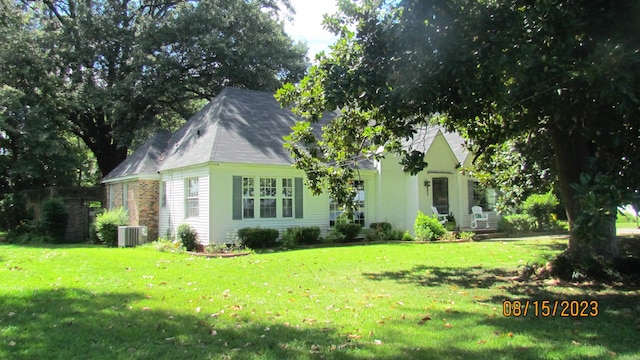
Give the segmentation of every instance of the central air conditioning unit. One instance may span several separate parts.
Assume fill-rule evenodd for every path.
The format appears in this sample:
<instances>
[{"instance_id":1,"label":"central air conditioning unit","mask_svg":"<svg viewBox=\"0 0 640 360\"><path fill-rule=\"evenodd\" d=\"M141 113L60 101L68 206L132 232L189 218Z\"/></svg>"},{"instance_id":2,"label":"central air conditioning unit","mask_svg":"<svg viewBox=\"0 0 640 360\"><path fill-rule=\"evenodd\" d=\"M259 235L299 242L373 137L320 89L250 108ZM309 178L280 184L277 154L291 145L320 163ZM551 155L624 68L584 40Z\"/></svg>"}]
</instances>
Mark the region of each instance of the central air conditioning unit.
<instances>
[{"instance_id":1,"label":"central air conditioning unit","mask_svg":"<svg viewBox=\"0 0 640 360\"><path fill-rule=\"evenodd\" d=\"M134 247L146 243L147 239L147 226L118 226L118 247Z\"/></svg>"}]
</instances>

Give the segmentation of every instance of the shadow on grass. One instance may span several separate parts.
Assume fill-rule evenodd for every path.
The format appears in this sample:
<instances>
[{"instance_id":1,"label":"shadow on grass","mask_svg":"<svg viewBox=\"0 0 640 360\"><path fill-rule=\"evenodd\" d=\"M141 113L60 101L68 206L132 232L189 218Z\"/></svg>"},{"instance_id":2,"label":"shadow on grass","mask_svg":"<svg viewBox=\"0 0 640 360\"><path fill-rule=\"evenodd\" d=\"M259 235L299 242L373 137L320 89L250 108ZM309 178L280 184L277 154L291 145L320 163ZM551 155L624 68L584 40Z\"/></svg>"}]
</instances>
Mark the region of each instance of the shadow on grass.
<instances>
[{"instance_id":1,"label":"shadow on grass","mask_svg":"<svg viewBox=\"0 0 640 360\"><path fill-rule=\"evenodd\" d=\"M219 358L227 355L232 358L244 358L257 357L277 359L314 357L316 353L337 358L350 359L361 358L357 353L365 350L368 344L353 344L348 342L346 336L340 336L332 329L300 328L271 323L259 318L252 321L230 318L224 321L209 314L195 315L174 314L162 310L145 308L142 304L147 297L139 293L123 293L97 294L77 289L63 289L27 292L25 296L0 297L0 358L13 359L63 359L76 358L99 359L145 359L149 358L174 359L184 358L197 359Z\"/></svg>"},{"instance_id":2,"label":"shadow on grass","mask_svg":"<svg viewBox=\"0 0 640 360\"><path fill-rule=\"evenodd\" d=\"M481 314L469 313L448 313L444 315L453 323L464 321L500 329L500 337L512 331L517 336L523 334L545 342L531 347L512 345L498 348L476 345L477 342L495 335L490 331L481 335L463 332L432 345L412 346L413 340L400 331L386 338L383 346L374 345L372 340L361 339L350 341L347 336L332 328L288 326L260 318L250 319L212 317L208 314L173 314L164 310L143 307L146 296L140 293L123 293L97 294L77 289L62 289L28 292L23 296L0 297L0 358L21 359L66 359L73 358L108 359L174 359L178 358L201 359L221 358L300 359L332 358L339 359L450 359L541 358L548 349L544 346L552 346L567 359L577 359L581 356L570 356L570 349L576 346L572 341L600 345L620 355L629 354L634 351L637 330L619 331L618 327L632 326L638 311L603 314L608 326L595 319L541 319L487 318ZM600 301L610 303L617 301L638 303L638 295L627 299L612 297ZM423 326L426 335L431 330L429 326L443 326L435 321Z\"/></svg>"},{"instance_id":3,"label":"shadow on grass","mask_svg":"<svg viewBox=\"0 0 640 360\"><path fill-rule=\"evenodd\" d=\"M488 269L478 266L462 268L436 267L432 266L420 265L407 270L393 271L388 271L376 273L362 273L366 278L379 281L384 280L394 280L404 284L413 284L421 286L439 287L445 285L455 285L462 288L489 288L499 283L506 283L518 275L516 271L506 271L502 269Z\"/></svg>"}]
</instances>

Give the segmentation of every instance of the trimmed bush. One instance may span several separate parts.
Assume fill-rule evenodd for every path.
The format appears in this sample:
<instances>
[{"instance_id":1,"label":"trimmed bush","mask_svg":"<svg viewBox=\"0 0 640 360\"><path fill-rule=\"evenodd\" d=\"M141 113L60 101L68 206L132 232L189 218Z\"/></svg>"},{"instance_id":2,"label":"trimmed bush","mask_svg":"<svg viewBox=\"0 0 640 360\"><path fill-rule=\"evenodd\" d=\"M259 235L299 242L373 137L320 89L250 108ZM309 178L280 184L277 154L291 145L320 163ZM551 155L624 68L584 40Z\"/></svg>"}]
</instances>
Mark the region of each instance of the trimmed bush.
<instances>
[{"instance_id":1,"label":"trimmed bush","mask_svg":"<svg viewBox=\"0 0 640 360\"><path fill-rule=\"evenodd\" d=\"M542 230L551 225L552 221L552 213L559 203L557 197L551 192L544 194L533 194L528 197L523 204L523 211L530 216L536 219L537 227L538 230Z\"/></svg>"},{"instance_id":2,"label":"trimmed bush","mask_svg":"<svg viewBox=\"0 0 640 360\"><path fill-rule=\"evenodd\" d=\"M404 232L401 239L403 241L414 241L414 237L412 236L408 230Z\"/></svg>"},{"instance_id":3,"label":"trimmed bush","mask_svg":"<svg viewBox=\"0 0 640 360\"><path fill-rule=\"evenodd\" d=\"M68 213L63 202L59 199L54 199L45 200L42 206L42 219L41 224L44 234L50 236L53 241L57 243L64 243L68 221Z\"/></svg>"},{"instance_id":4,"label":"trimmed bush","mask_svg":"<svg viewBox=\"0 0 640 360\"><path fill-rule=\"evenodd\" d=\"M325 242L330 243L340 243L344 242L345 236L345 235L336 229L331 229L327 234L325 237Z\"/></svg>"},{"instance_id":5,"label":"trimmed bush","mask_svg":"<svg viewBox=\"0 0 640 360\"><path fill-rule=\"evenodd\" d=\"M198 241L198 236L197 231L188 224L181 224L177 229L176 234L178 239L187 251L194 251L197 249Z\"/></svg>"},{"instance_id":6,"label":"trimmed bush","mask_svg":"<svg viewBox=\"0 0 640 360\"><path fill-rule=\"evenodd\" d=\"M374 222L370 224L369 228L370 228L378 232L384 232L388 231L392 229L392 225L388 222Z\"/></svg>"},{"instance_id":7,"label":"trimmed bush","mask_svg":"<svg viewBox=\"0 0 640 360\"><path fill-rule=\"evenodd\" d=\"M362 228L361 224L353 223L349 223L345 224L337 224L334 228L345 236L343 242L354 242L356 238L360 232Z\"/></svg>"},{"instance_id":8,"label":"trimmed bush","mask_svg":"<svg viewBox=\"0 0 640 360\"><path fill-rule=\"evenodd\" d=\"M242 245L252 249L273 247L276 245L276 241L279 236L279 231L276 229L264 228L257 227L253 228L244 228L239 230L237 234L241 241Z\"/></svg>"},{"instance_id":9,"label":"trimmed bush","mask_svg":"<svg viewBox=\"0 0 640 360\"><path fill-rule=\"evenodd\" d=\"M117 246L118 226L126 226L128 223L128 212L122 207L111 209L97 215L94 223L97 236L105 245L112 247Z\"/></svg>"},{"instance_id":10,"label":"trimmed bush","mask_svg":"<svg viewBox=\"0 0 640 360\"><path fill-rule=\"evenodd\" d=\"M435 216L429 216L419 211L414 224L414 231L416 239L422 241L433 241L438 239L446 233L446 230L443 225L439 222Z\"/></svg>"},{"instance_id":11,"label":"trimmed bush","mask_svg":"<svg viewBox=\"0 0 640 360\"><path fill-rule=\"evenodd\" d=\"M290 247L293 247L297 245L308 245L315 244L319 243L321 232L320 228L316 226L311 227L296 227L288 228L282 236L283 245Z\"/></svg>"},{"instance_id":12,"label":"trimmed bush","mask_svg":"<svg viewBox=\"0 0 640 360\"><path fill-rule=\"evenodd\" d=\"M530 215L524 214L515 214L513 215L507 215L501 218L498 222L497 226L499 231L510 233L525 233L534 231L536 228L536 219Z\"/></svg>"}]
</instances>

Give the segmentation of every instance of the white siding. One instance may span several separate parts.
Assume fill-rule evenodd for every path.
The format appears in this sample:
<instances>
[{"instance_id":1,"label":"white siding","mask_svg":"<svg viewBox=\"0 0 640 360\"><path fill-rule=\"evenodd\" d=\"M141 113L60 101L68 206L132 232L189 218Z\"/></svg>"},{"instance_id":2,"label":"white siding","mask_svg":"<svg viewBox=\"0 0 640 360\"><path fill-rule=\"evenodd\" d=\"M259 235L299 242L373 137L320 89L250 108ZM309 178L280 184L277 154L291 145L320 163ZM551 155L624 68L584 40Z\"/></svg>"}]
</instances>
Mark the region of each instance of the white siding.
<instances>
[{"instance_id":1,"label":"white siding","mask_svg":"<svg viewBox=\"0 0 640 360\"><path fill-rule=\"evenodd\" d=\"M211 188L210 207L210 236L211 242L222 243L233 241L232 234L237 230L248 227L277 228L281 233L290 227L311 226L319 226L323 234L329 230L329 195L325 193L315 196L305 187L303 194L303 218L282 218L281 213L281 202L278 201L277 218L259 218L258 203L254 219L233 220L233 177L237 176L261 178L277 178L279 192L282 178L304 178L304 173L289 166L276 166L241 164L210 165L210 184ZM365 182L365 213L367 224L375 220L375 186L373 173L369 172L361 177Z\"/></svg>"},{"instance_id":2,"label":"white siding","mask_svg":"<svg viewBox=\"0 0 640 360\"><path fill-rule=\"evenodd\" d=\"M179 225L186 223L190 225L197 231L200 242L206 244L209 242L209 230L208 226L209 214L209 175L207 166L204 165L197 168L173 171L169 171L162 174L162 181L167 181L167 206L160 209L159 236L165 236L168 234L174 236ZM197 217L185 218L185 209L186 179L198 177L199 214Z\"/></svg>"}]
</instances>

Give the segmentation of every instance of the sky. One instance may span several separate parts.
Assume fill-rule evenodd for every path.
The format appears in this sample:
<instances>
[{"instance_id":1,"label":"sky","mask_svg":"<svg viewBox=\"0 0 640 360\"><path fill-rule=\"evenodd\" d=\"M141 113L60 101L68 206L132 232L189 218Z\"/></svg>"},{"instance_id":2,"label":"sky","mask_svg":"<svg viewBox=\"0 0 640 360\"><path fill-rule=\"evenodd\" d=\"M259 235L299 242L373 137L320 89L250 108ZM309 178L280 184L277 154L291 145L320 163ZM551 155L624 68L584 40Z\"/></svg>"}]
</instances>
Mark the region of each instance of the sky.
<instances>
[{"instance_id":1,"label":"sky","mask_svg":"<svg viewBox=\"0 0 640 360\"><path fill-rule=\"evenodd\" d=\"M322 22L323 14L331 14L335 12L337 8L334 0L291 0L291 4L295 7L296 12L293 23L288 21L285 26L286 32L295 40L305 40L309 48L309 57L312 62L315 58L315 54L323 50L328 51L328 46L334 42L337 38L322 27Z\"/></svg>"}]
</instances>

